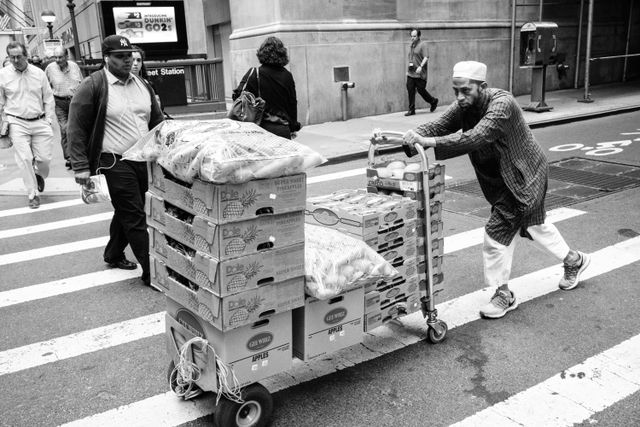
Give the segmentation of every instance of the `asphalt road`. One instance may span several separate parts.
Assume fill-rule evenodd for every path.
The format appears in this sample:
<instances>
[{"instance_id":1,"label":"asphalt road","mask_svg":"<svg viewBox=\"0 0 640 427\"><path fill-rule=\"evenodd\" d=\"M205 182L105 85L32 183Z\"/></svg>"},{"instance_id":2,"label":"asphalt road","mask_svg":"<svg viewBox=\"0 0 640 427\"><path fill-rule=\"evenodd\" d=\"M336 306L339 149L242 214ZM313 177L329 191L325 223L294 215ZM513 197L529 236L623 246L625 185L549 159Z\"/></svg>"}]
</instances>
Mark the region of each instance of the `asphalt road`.
<instances>
[{"instance_id":1,"label":"asphalt road","mask_svg":"<svg viewBox=\"0 0 640 427\"><path fill-rule=\"evenodd\" d=\"M555 223L571 246L596 255L592 276L574 291L540 290L559 271L555 260L523 240L516 249L512 278L523 298L520 307L500 320L459 319L468 313L477 313L477 304L465 307L463 302L482 288L481 245L470 242L446 254L443 262L446 288L438 297L441 318L451 325L444 343L431 345L410 321L382 327L387 335L360 349L307 365L306 369L320 373L271 383L275 405L271 426L344 426L505 425L566 425L633 426L640 418L640 367L638 337L640 330L638 279L640 275L640 191L638 187L583 197L585 189L553 181L549 189L576 196L568 214ZM76 425L209 425L208 406L182 404L167 394L166 370L168 362L164 341L164 296L142 286L136 278L139 272L106 271L101 256L108 225L108 205L76 205L31 211L23 208L23 197L3 196L0 202L0 381L4 394L0 404L0 426L53 426L80 420ZM588 161L587 166L609 171L640 169L640 112L534 130L552 163L575 157ZM309 175L308 195L314 196L345 188L363 188L365 159L314 169ZM468 207L482 202L466 194L447 192L443 221L445 236L451 238L482 227L485 219ZM446 162L447 189L474 179L467 160L463 157ZM57 204L73 197L53 197L47 200ZM361 362L356 353L376 353ZM484 421L498 413L502 422ZM552 391L566 385L565 394ZM602 361L610 361L621 373Z\"/></svg>"}]
</instances>

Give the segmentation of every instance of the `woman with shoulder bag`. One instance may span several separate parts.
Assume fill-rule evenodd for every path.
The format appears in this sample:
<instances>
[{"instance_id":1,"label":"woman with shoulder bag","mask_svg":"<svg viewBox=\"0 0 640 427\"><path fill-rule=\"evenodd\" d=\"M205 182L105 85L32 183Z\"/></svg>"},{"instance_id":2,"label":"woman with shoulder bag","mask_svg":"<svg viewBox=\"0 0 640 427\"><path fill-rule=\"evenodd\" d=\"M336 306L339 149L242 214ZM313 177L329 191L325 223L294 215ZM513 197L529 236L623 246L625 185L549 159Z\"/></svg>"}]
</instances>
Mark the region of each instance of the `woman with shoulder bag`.
<instances>
[{"instance_id":1,"label":"woman with shoulder bag","mask_svg":"<svg viewBox=\"0 0 640 427\"><path fill-rule=\"evenodd\" d=\"M260 125L264 129L276 135L289 139L295 137L295 133L302 127L297 119L297 101L295 83L292 75L285 67L289 62L288 54L281 40L276 37L268 37L261 45L257 52L257 57L262 66L248 70L233 93L232 97L234 101L238 98L243 90L248 91L265 101L265 108Z\"/></svg>"}]
</instances>

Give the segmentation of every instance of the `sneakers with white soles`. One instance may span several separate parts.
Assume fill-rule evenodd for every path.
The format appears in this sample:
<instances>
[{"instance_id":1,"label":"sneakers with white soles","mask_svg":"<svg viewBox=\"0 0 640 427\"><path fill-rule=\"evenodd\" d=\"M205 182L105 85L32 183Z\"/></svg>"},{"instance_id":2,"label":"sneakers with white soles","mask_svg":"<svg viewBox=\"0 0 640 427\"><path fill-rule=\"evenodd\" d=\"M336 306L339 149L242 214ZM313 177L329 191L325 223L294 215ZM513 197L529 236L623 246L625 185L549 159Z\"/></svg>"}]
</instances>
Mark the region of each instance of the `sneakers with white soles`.
<instances>
[{"instance_id":1,"label":"sneakers with white soles","mask_svg":"<svg viewBox=\"0 0 640 427\"><path fill-rule=\"evenodd\" d=\"M480 316L487 318L501 318L508 312L517 308L518 304L513 292L497 289L495 293L488 304L487 304L480 309Z\"/></svg>"},{"instance_id":2,"label":"sneakers with white soles","mask_svg":"<svg viewBox=\"0 0 640 427\"><path fill-rule=\"evenodd\" d=\"M569 290L573 289L578 285L580 280L580 276L586 269L589 265L591 260L589 255L578 251L579 256L579 261L573 265L569 265L565 263L563 266L564 270L564 275L561 279L559 283L559 288L563 290Z\"/></svg>"}]
</instances>

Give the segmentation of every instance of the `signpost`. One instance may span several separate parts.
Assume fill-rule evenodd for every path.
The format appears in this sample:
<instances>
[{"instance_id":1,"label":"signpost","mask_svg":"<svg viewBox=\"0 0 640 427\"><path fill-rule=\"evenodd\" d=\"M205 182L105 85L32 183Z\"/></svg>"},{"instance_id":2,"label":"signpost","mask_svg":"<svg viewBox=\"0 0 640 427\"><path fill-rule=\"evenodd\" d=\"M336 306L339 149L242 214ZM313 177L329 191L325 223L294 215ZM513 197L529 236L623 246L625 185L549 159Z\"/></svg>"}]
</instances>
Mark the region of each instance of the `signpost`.
<instances>
[{"instance_id":1,"label":"signpost","mask_svg":"<svg viewBox=\"0 0 640 427\"><path fill-rule=\"evenodd\" d=\"M60 39L55 38L52 38L48 39L44 39L43 43L44 47L45 54L48 58L54 56L54 49L59 46L63 46L62 44L62 40Z\"/></svg>"}]
</instances>

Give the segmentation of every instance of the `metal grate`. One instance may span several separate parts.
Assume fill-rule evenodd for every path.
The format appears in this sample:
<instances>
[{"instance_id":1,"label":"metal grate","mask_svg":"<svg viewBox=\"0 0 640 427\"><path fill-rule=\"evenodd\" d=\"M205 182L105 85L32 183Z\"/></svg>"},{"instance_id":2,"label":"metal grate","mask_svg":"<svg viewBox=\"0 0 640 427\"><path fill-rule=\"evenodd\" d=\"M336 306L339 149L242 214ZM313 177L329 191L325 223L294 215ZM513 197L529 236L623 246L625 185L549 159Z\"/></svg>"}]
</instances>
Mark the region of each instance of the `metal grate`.
<instances>
[{"instance_id":1,"label":"metal grate","mask_svg":"<svg viewBox=\"0 0 640 427\"><path fill-rule=\"evenodd\" d=\"M610 193L640 186L640 167L630 165L577 158L571 158L555 162L549 166L549 177L550 183L545 202L545 206L548 210L566 206L601 197ZM465 181L447 188L445 191L469 195L480 198L484 201L484 196L478 182L475 180ZM453 202L445 204L447 210L455 212L468 213L479 216L479 208L469 213L468 209L469 201L465 201L466 212L462 212L462 205L457 206L456 196L452 196Z\"/></svg>"}]
</instances>

